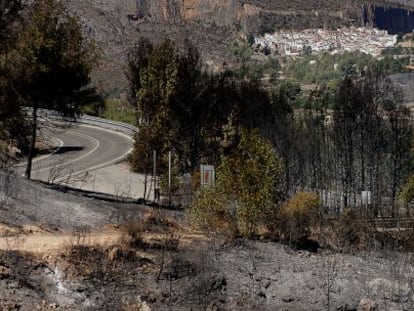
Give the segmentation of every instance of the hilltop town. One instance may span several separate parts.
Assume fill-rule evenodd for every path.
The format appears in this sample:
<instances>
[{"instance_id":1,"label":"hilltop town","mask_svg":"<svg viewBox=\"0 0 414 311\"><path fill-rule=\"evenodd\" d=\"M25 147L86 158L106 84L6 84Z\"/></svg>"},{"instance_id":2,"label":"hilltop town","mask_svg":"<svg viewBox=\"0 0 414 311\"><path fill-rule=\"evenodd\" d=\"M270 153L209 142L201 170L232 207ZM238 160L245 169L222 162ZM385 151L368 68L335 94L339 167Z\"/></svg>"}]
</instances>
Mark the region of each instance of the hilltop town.
<instances>
[{"instance_id":1,"label":"hilltop town","mask_svg":"<svg viewBox=\"0 0 414 311\"><path fill-rule=\"evenodd\" d=\"M309 29L298 32L282 30L271 34L265 34L264 36L255 38L254 47L256 51L281 55L292 56L308 53L320 54L326 52L333 54L349 51L359 51L364 53L373 55L375 57L380 55L382 50L394 46L397 42L397 35L388 35L387 31L379 30L375 28L359 27L351 27L347 28L341 28L336 30L316 29Z\"/></svg>"}]
</instances>

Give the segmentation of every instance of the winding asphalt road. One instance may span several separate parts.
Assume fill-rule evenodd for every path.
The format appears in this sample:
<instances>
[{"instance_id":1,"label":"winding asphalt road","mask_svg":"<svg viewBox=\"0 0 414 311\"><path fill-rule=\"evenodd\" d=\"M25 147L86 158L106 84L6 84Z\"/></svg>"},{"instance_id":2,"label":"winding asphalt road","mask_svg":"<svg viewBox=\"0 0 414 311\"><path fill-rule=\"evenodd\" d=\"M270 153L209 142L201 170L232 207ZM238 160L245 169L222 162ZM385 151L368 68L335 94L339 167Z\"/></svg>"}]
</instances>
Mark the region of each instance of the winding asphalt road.
<instances>
[{"instance_id":1,"label":"winding asphalt road","mask_svg":"<svg viewBox=\"0 0 414 311\"><path fill-rule=\"evenodd\" d=\"M90 177L90 172L105 167L109 166L124 159L132 147L132 139L124 134L109 130L87 125L79 125L61 133L50 133L46 135L57 145L52 153L33 159L32 178L48 182L69 184L75 186L81 183L86 183ZM25 166L22 163L17 169L18 174L23 174Z\"/></svg>"}]
</instances>

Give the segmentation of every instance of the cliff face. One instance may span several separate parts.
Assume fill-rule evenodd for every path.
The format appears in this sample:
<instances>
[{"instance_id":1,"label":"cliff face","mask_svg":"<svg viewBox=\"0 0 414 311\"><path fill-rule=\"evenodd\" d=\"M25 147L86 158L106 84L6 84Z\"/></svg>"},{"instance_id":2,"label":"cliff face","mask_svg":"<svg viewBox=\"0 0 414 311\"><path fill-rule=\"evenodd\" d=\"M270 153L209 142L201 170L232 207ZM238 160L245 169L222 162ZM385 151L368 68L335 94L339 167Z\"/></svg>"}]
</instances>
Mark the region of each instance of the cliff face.
<instances>
[{"instance_id":1,"label":"cliff face","mask_svg":"<svg viewBox=\"0 0 414 311\"><path fill-rule=\"evenodd\" d=\"M128 50L141 37L146 37L156 43L168 38L175 42L178 46L182 45L185 39L189 39L199 50L207 67L215 69L225 62L232 63L231 47L238 35L238 31L233 24L238 18L242 5L236 0L124 0L120 1L108 0L65 0L66 5L71 12L79 17L84 27L85 34L96 41L101 52L101 60L93 75L93 81L105 91L109 93L122 93L125 86L125 60Z\"/></svg>"},{"instance_id":2,"label":"cliff face","mask_svg":"<svg viewBox=\"0 0 414 311\"><path fill-rule=\"evenodd\" d=\"M334 0L292 0L288 1L274 0L145 0L137 0L138 7L143 8L141 16L147 15L167 23L195 22L203 24L212 24L223 27L232 27L236 25L238 29L251 32L265 32L283 28L300 29L314 27L334 27L354 25L360 26L367 22L366 7L372 5L373 11L372 24L382 29L387 29L394 33L411 31L413 22L413 5L409 6L409 2L402 0L346 0L342 1Z\"/></svg>"},{"instance_id":3,"label":"cliff face","mask_svg":"<svg viewBox=\"0 0 414 311\"><path fill-rule=\"evenodd\" d=\"M185 22L204 21L213 22L217 25L222 26L229 26L238 21L243 14L244 9L242 3L237 0L160 0L156 1L152 0L137 0L138 15L151 17L161 21L170 23Z\"/></svg>"},{"instance_id":4,"label":"cliff face","mask_svg":"<svg viewBox=\"0 0 414 311\"><path fill-rule=\"evenodd\" d=\"M359 0L351 0L339 1L335 0L311 1L305 1L299 0L286 2L282 1L262 0L172 0L137 0L138 16L147 16L165 22L173 23L182 22L195 22L226 27L237 25L242 30L255 32L284 27L289 28L299 28L329 26L357 23L361 21L361 6Z\"/></svg>"}]
</instances>

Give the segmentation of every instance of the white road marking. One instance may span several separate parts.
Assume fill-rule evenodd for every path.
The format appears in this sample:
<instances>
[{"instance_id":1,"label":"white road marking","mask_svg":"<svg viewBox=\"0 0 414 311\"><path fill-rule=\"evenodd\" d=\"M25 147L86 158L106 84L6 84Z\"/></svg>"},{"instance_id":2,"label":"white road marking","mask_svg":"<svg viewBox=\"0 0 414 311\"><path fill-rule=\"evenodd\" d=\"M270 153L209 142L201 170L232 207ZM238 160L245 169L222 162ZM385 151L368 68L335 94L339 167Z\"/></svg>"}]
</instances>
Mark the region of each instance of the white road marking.
<instances>
[{"instance_id":1,"label":"white road marking","mask_svg":"<svg viewBox=\"0 0 414 311\"><path fill-rule=\"evenodd\" d=\"M51 140L56 140L58 143L56 150L46 155L38 157L32 160L32 163L35 163L42 160L46 159L51 156L55 154L63 147L64 143L62 140L56 137L52 137ZM27 161L14 165L14 167L21 167L27 165Z\"/></svg>"},{"instance_id":2,"label":"white road marking","mask_svg":"<svg viewBox=\"0 0 414 311\"><path fill-rule=\"evenodd\" d=\"M95 141L95 146L92 150L85 154L79 157L63 163L58 165L55 165L44 168L40 170L36 170L35 172L38 173L49 170L52 168L56 168L68 165L81 160L95 152L100 146L100 141L95 138L91 136L84 134L73 132L70 133L76 135L90 138L93 141Z\"/></svg>"},{"instance_id":3,"label":"white road marking","mask_svg":"<svg viewBox=\"0 0 414 311\"><path fill-rule=\"evenodd\" d=\"M80 124L80 127L86 127L93 128L109 132L113 134L114 134L125 137L126 138L133 141L135 139L128 135L118 131L112 130L105 128L92 125L82 124Z\"/></svg>"},{"instance_id":4,"label":"white road marking","mask_svg":"<svg viewBox=\"0 0 414 311\"><path fill-rule=\"evenodd\" d=\"M128 151L115 159L106 162L101 164L96 165L92 167L83 169L79 171L71 173L62 177L58 178L54 181L59 182L69 177L74 176L94 170L97 170L116 163L120 161L125 159L129 153L133 152L133 147L131 147ZM134 139L128 135L125 134L120 132L116 131L91 125L86 125L82 124L81 126L83 127L98 128L96 129L107 131L117 135L125 137L133 141Z\"/></svg>"},{"instance_id":5,"label":"white road marking","mask_svg":"<svg viewBox=\"0 0 414 311\"><path fill-rule=\"evenodd\" d=\"M95 138L91 136L84 134L79 133L72 131L67 131L72 134L80 136L87 137L95 142L95 146L92 150L85 154L79 157L74 159L67 162L62 163L58 165L49 166L40 170L34 170L32 171L38 173L49 170L53 168L61 167L81 160L89 156L97 150L100 146L100 142ZM58 178L54 181L59 182L69 177L81 174L93 170L97 170L124 160L128 154L132 152L133 148L132 146L128 151L123 154L115 159L96 165L92 167L83 169L79 171ZM103 131L109 132L123 137L133 141L134 139L130 136L126 134L120 132L97 126L83 124L79 124L80 127L85 127L94 128ZM55 154L64 146L64 142L60 139L56 137L52 137L59 141L59 147L54 152L36 159L32 162L37 162L45 159ZM15 166L24 166L27 162L21 163Z\"/></svg>"},{"instance_id":6,"label":"white road marking","mask_svg":"<svg viewBox=\"0 0 414 311\"><path fill-rule=\"evenodd\" d=\"M116 163L126 158L129 153L132 152L133 148L130 148L127 152L117 158L107 162L100 164L96 165L92 167L81 170L56 179L56 182L59 182L69 177L78 175L84 173L89 172L87 171L97 170Z\"/></svg>"}]
</instances>

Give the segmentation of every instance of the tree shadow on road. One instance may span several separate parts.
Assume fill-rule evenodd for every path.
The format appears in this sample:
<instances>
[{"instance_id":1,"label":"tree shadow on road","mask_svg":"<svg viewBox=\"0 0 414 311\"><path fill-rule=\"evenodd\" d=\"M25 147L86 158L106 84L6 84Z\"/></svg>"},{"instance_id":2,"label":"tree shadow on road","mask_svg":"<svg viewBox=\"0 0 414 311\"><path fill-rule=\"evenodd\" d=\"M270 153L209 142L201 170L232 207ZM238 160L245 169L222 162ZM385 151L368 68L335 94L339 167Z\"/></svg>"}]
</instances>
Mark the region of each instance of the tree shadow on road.
<instances>
[{"instance_id":1,"label":"tree shadow on road","mask_svg":"<svg viewBox=\"0 0 414 311\"><path fill-rule=\"evenodd\" d=\"M56 155L57 154L63 154L71 152L78 152L83 150L85 148L81 146L62 146L64 147L56 148L58 149L54 151Z\"/></svg>"}]
</instances>

